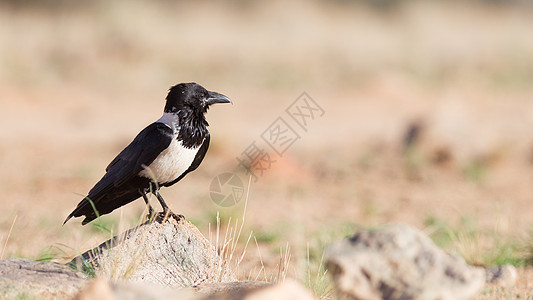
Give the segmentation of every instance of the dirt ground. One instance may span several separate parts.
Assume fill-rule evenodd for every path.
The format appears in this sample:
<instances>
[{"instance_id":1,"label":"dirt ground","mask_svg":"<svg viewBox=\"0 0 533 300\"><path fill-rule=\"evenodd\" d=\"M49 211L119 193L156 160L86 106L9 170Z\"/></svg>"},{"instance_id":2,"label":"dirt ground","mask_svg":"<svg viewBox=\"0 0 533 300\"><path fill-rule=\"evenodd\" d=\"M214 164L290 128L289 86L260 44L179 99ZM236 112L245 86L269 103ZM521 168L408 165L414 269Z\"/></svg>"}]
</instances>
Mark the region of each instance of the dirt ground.
<instances>
[{"instance_id":1,"label":"dirt ground","mask_svg":"<svg viewBox=\"0 0 533 300\"><path fill-rule=\"evenodd\" d=\"M243 247L251 231L253 237L241 266L241 278L276 277L280 250L290 246L291 258L288 275L306 281L309 261L317 273L322 247L359 229L401 221L427 231L440 246L464 256L470 263L489 264L511 262L520 267L520 281L512 289L488 289L477 299L525 299L533 293L531 262L533 255L533 189L533 34L533 8L527 5L477 5L469 2L405 1L403 5L375 6L360 3L282 2L172 3L151 4L135 1L129 3L26 6L0 2L0 185L1 189L0 242L3 258L16 256L63 261L98 244L111 234L75 219L62 227L63 220L102 175L107 164L144 127L161 116L167 89L175 83L194 81L230 97L235 105L215 106L208 113L212 146L200 168L176 185L161 192L173 210L183 214L207 234L215 224L218 211L224 224L242 219L245 200L230 208L217 206L210 198L210 181L221 172L235 172L244 181L247 200ZM239 158L254 141L276 160L248 187L248 175L236 170ZM281 116L300 137L281 156L270 150L261 136ZM143 201L137 201L100 220L115 233L137 223L143 212ZM304 91L324 110L302 128L285 112ZM417 133L407 137L413 127Z\"/></svg>"}]
</instances>

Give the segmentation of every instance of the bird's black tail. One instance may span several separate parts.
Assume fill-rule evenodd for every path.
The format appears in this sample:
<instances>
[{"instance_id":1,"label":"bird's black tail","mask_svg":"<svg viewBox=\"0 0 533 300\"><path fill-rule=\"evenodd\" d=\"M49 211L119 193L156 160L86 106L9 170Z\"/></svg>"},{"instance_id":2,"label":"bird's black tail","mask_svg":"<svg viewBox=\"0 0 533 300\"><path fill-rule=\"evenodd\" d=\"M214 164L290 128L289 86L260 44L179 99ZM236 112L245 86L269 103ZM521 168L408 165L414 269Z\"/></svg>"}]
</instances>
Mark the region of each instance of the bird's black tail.
<instances>
[{"instance_id":1,"label":"bird's black tail","mask_svg":"<svg viewBox=\"0 0 533 300\"><path fill-rule=\"evenodd\" d=\"M100 216L107 214L120 207L142 196L137 189L117 189L108 191L94 195L90 192L88 196L81 201L76 208L66 219L63 224L73 217L78 217L85 216L85 218L82 222L82 226L94 220Z\"/></svg>"},{"instance_id":2,"label":"bird's black tail","mask_svg":"<svg viewBox=\"0 0 533 300\"><path fill-rule=\"evenodd\" d=\"M84 225L95 219L99 217L99 213L93 201L87 196L81 201L80 202L74 211L70 213L68 217L64 221L63 225L67 222L73 217L80 217L84 215L87 217L82 221L82 225Z\"/></svg>"}]
</instances>

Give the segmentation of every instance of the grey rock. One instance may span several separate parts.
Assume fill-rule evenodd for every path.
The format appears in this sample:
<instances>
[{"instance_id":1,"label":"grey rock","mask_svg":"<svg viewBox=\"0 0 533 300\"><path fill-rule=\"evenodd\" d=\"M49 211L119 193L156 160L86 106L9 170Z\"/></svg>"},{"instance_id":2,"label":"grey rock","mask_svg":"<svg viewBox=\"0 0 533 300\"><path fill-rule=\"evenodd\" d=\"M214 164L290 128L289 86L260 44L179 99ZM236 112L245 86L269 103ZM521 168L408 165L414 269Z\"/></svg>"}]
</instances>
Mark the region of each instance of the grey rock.
<instances>
[{"instance_id":1,"label":"grey rock","mask_svg":"<svg viewBox=\"0 0 533 300\"><path fill-rule=\"evenodd\" d=\"M24 298L31 299L72 299L83 286L88 282L87 278L81 273L73 270L67 266L55 263L45 262L38 262L26 259L15 258L0 260L0 295L5 299L20 299Z\"/></svg>"},{"instance_id":2,"label":"grey rock","mask_svg":"<svg viewBox=\"0 0 533 300\"><path fill-rule=\"evenodd\" d=\"M469 266L463 259L449 254L440 249L426 236L421 232L406 225L400 224L386 226L377 230L359 232L351 238L333 244L326 250L325 259L328 270L333 278L339 298L344 299L427 299L454 300L469 299L481 290L485 282L485 272L483 268Z\"/></svg>"}]
</instances>

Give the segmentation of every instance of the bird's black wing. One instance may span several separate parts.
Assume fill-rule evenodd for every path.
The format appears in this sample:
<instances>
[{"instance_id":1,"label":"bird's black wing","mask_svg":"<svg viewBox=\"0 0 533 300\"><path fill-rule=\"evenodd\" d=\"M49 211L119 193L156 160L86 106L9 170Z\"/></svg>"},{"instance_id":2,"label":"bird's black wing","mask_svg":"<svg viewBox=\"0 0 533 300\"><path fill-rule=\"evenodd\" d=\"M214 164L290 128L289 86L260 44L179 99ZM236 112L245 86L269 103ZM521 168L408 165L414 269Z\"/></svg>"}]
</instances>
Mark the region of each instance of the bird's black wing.
<instances>
[{"instance_id":1,"label":"bird's black wing","mask_svg":"<svg viewBox=\"0 0 533 300\"><path fill-rule=\"evenodd\" d=\"M193 171L198 168L198 167L203 160L208 150L210 141L210 135L208 131L206 135L206 136L195 157L190 167L182 174L176 179L173 181L162 185L166 187L173 185L179 181L186 175L190 172Z\"/></svg>"},{"instance_id":2,"label":"bird's black wing","mask_svg":"<svg viewBox=\"0 0 533 300\"><path fill-rule=\"evenodd\" d=\"M88 198L92 201L96 209L100 211L99 207L105 203L99 205L100 199L107 199L103 201L108 203L106 194L121 188L122 184L126 183L154 161L160 153L168 147L172 140L172 129L166 125L161 123L152 123L140 132L132 142L122 151L113 160L106 169L106 173L98 183L89 191L88 196L83 199L72 213L67 218L65 222L72 217L77 217L89 214L94 214L94 210ZM109 204L106 203L106 210L113 209L120 207L124 203L116 203L116 207L108 208Z\"/></svg>"},{"instance_id":3,"label":"bird's black wing","mask_svg":"<svg viewBox=\"0 0 533 300\"><path fill-rule=\"evenodd\" d=\"M135 176L154 161L160 153L168 147L172 140L172 129L163 123L153 123L140 132L137 136L125 149L120 152L106 168L106 173L100 182L99 181L88 194L97 194L104 190L109 186L118 187L130 179Z\"/></svg>"}]
</instances>

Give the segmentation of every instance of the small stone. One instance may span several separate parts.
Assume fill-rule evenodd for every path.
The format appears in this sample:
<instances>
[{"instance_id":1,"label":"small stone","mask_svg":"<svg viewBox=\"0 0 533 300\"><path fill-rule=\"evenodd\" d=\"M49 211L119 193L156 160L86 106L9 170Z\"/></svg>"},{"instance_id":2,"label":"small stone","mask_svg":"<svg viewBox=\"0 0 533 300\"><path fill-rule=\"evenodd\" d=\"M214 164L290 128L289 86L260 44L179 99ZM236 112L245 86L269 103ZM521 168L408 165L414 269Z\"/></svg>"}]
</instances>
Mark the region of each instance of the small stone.
<instances>
[{"instance_id":1,"label":"small stone","mask_svg":"<svg viewBox=\"0 0 533 300\"><path fill-rule=\"evenodd\" d=\"M511 265L507 264L508 265L498 266L493 267L485 269L486 279L487 283L502 287L510 287L514 286L516 282L518 277L518 273L515 267Z\"/></svg>"}]
</instances>

